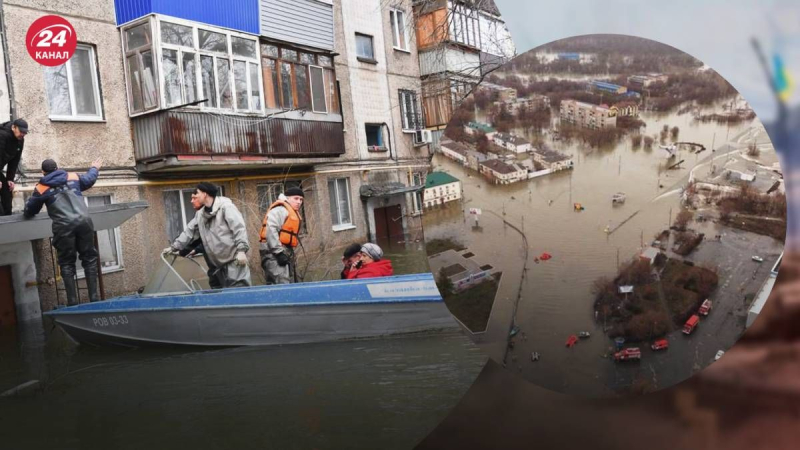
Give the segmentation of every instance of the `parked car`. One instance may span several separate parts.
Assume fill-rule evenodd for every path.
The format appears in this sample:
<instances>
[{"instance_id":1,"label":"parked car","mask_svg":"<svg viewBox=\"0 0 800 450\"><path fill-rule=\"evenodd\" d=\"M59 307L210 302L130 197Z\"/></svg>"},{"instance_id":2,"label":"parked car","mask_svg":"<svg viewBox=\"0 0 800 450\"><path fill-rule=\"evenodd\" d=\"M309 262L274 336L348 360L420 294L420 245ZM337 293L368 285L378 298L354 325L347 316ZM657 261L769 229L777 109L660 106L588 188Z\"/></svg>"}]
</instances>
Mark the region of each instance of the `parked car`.
<instances>
[{"instance_id":1,"label":"parked car","mask_svg":"<svg viewBox=\"0 0 800 450\"><path fill-rule=\"evenodd\" d=\"M667 339L660 339L656 341L651 345L651 349L655 351L659 350L666 349L669 347L669 343Z\"/></svg>"},{"instance_id":2,"label":"parked car","mask_svg":"<svg viewBox=\"0 0 800 450\"><path fill-rule=\"evenodd\" d=\"M714 360L715 358L715 361L719 360L724 354L725 352L723 350L719 350L716 354Z\"/></svg>"},{"instance_id":3,"label":"parked car","mask_svg":"<svg viewBox=\"0 0 800 450\"><path fill-rule=\"evenodd\" d=\"M752 260L761 263L759 262L763 262L764 260L762 257L758 256L752 256Z\"/></svg>"}]
</instances>

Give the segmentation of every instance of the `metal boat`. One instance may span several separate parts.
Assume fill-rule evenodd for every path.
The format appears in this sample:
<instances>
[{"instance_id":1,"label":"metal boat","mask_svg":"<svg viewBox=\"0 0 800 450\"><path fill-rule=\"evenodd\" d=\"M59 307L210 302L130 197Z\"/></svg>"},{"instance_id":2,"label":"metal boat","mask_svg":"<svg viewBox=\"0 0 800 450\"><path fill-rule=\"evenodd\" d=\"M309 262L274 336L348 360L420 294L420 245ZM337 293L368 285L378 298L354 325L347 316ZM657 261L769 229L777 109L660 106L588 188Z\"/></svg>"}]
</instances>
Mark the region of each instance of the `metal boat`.
<instances>
[{"instance_id":1,"label":"metal boat","mask_svg":"<svg viewBox=\"0 0 800 450\"><path fill-rule=\"evenodd\" d=\"M119 345L133 347L149 345L229 346L292 344L367 338L410 333L430 332L459 328L444 304L431 273L365 279L324 281L292 284L219 289L199 289L201 285L192 278L188 283L182 278L183 292L134 294L104 301L60 308L45 313L77 342L99 345Z\"/></svg>"}]
</instances>

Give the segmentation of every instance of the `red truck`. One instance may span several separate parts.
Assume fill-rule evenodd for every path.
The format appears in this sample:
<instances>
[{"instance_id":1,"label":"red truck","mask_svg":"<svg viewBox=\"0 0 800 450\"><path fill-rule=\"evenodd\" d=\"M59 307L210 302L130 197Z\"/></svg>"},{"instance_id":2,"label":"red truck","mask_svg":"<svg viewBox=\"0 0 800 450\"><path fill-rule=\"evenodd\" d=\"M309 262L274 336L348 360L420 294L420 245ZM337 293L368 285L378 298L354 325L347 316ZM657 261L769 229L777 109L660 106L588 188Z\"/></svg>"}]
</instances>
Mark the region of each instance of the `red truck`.
<instances>
[{"instance_id":1,"label":"red truck","mask_svg":"<svg viewBox=\"0 0 800 450\"><path fill-rule=\"evenodd\" d=\"M712 308L712 302L710 299L706 299L701 305L699 309L698 310L698 314L705 316L707 316L708 315Z\"/></svg>"},{"instance_id":2,"label":"red truck","mask_svg":"<svg viewBox=\"0 0 800 450\"><path fill-rule=\"evenodd\" d=\"M669 343L667 339L660 339L656 341L651 345L651 349L655 351L664 349L668 349L669 345Z\"/></svg>"},{"instance_id":3,"label":"red truck","mask_svg":"<svg viewBox=\"0 0 800 450\"><path fill-rule=\"evenodd\" d=\"M682 332L687 335L691 334L698 324L700 319L698 315L692 315L687 321L684 326Z\"/></svg>"},{"instance_id":4,"label":"red truck","mask_svg":"<svg viewBox=\"0 0 800 450\"><path fill-rule=\"evenodd\" d=\"M614 354L614 358L617 362L621 361L630 360L639 360L641 357L641 352L639 348L627 348L620 351Z\"/></svg>"}]
</instances>

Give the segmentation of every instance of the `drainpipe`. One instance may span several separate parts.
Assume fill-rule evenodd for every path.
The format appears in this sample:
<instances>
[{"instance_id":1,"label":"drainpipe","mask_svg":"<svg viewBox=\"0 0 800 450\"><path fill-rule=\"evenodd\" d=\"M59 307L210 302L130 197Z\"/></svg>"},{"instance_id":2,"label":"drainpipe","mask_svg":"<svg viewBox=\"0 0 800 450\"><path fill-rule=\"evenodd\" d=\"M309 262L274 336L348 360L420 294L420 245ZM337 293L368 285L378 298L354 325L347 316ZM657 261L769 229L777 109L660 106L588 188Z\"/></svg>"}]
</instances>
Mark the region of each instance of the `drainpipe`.
<instances>
[{"instance_id":1,"label":"drainpipe","mask_svg":"<svg viewBox=\"0 0 800 450\"><path fill-rule=\"evenodd\" d=\"M14 99L9 56L4 15L4 2L0 0L0 40L2 40L2 49L5 67L5 75L7 83L8 93L10 108L9 114L12 121L16 116L15 104Z\"/></svg>"}]
</instances>

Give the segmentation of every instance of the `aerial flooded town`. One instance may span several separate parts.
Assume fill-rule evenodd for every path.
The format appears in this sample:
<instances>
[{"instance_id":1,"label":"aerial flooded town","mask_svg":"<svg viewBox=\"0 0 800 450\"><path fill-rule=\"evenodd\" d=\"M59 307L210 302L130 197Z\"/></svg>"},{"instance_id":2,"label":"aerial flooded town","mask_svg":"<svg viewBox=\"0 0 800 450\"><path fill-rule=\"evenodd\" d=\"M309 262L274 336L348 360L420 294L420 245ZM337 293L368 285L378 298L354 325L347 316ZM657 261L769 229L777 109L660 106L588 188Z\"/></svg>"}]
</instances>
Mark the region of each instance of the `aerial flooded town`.
<instances>
[{"instance_id":1,"label":"aerial flooded town","mask_svg":"<svg viewBox=\"0 0 800 450\"><path fill-rule=\"evenodd\" d=\"M786 199L780 161L762 125L744 99L715 72L684 52L649 40L622 36L593 35L560 40L519 56L489 76L456 111L442 139L426 184L424 226L429 263L448 307L472 337L494 360L540 386L567 393L602 397L649 392L677 384L724 355L757 316L774 283L782 255L786 224Z\"/></svg>"}]
</instances>

